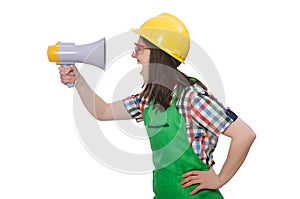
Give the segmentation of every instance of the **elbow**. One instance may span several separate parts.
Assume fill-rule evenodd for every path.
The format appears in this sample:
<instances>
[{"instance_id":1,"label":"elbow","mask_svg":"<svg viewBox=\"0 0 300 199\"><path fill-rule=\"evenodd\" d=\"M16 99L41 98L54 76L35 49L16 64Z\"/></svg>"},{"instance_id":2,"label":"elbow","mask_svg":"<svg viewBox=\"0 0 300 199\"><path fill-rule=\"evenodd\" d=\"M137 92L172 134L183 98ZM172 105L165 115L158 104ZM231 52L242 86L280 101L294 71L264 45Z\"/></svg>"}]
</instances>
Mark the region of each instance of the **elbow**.
<instances>
[{"instance_id":1,"label":"elbow","mask_svg":"<svg viewBox=\"0 0 300 199\"><path fill-rule=\"evenodd\" d=\"M104 121L104 118L100 115L94 115L94 118L99 121Z\"/></svg>"},{"instance_id":2,"label":"elbow","mask_svg":"<svg viewBox=\"0 0 300 199\"><path fill-rule=\"evenodd\" d=\"M242 132L245 132L241 134L243 135L242 137L250 143L252 144L255 140L256 138L256 134L250 126L244 122L241 125L242 128L241 129Z\"/></svg>"},{"instance_id":3,"label":"elbow","mask_svg":"<svg viewBox=\"0 0 300 199\"><path fill-rule=\"evenodd\" d=\"M105 105L107 106L103 106L101 109L97 109L95 112L95 114L93 114L94 118L98 120L99 121L107 121L111 120L110 113L110 107L109 105Z\"/></svg>"},{"instance_id":4,"label":"elbow","mask_svg":"<svg viewBox=\"0 0 300 199\"><path fill-rule=\"evenodd\" d=\"M103 121L104 120L103 116L94 112L90 111L89 111L91 116L95 119L99 121Z\"/></svg>"},{"instance_id":5,"label":"elbow","mask_svg":"<svg viewBox=\"0 0 300 199\"><path fill-rule=\"evenodd\" d=\"M255 140L256 138L256 134L251 130L249 131L240 131L238 135L232 137L232 140L233 142L238 144L242 147L250 148Z\"/></svg>"},{"instance_id":6,"label":"elbow","mask_svg":"<svg viewBox=\"0 0 300 199\"><path fill-rule=\"evenodd\" d=\"M97 115L95 116L94 116L96 120L101 121L109 121L109 119L103 115Z\"/></svg>"},{"instance_id":7,"label":"elbow","mask_svg":"<svg viewBox=\"0 0 300 199\"><path fill-rule=\"evenodd\" d=\"M101 121L105 120L104 115L104 114L100 112L95 109L88 109L88 111L92 117L96 119L97 120Z\"/></svg>"},{"instance_id":8,"label":"elbow","mask_svg":"<svg viewBox=\"0 0 300 199\"><path fill-rule=\"evenodd\" d=\"M99 121L105 121L108 119L105 118L105 114L103 113L96 113L92 115L94 116L94 118Z\"/></svg>"},{"instance_id":9,"label":"elbow","mask_svg":"<svg viewBox=\"0 0 300 199\"><path fill-rule=\"evenodd\" d=\"M256 133L252 130L253 129L240 119L239 118L236 122L229 126L229 128L223 133L227 136L231 137L232 140L245 146L251 146L253 142L254 142L256 138Z\"/></svg>"},{"instance_id":10,"label":"elbow","mask_svg":"<svg viewBox=\"0 0 300 199\"><path fill-rule=\"evenodd\" d=\"M256 138L256 133L252 131L251 136L253 140L253 142Z\"/></svg>"},{"instance_id":11,"label":"elbow","mask_svg":"<svg viewBox=\"0 0 300 199\"><path fill-rule=\"evenodd\" d=\"M248 131L247 136L246 136L248 141L252 144L255 140L256 138L256 134L253 130L249 130L251 131Z\"/></svg>"},{"instance_id":12,"label":"elbow","mask_svg":"<svg viewBox=\"0 0 300 199\"><path fill-rule=\"evenodd\" d=\"M92 110L88 110L91 115L91 116L97 120L102 121L104 120L104 114L100 113L101 112L96 111L96 109Z\"/></svg>"}]
</instances>

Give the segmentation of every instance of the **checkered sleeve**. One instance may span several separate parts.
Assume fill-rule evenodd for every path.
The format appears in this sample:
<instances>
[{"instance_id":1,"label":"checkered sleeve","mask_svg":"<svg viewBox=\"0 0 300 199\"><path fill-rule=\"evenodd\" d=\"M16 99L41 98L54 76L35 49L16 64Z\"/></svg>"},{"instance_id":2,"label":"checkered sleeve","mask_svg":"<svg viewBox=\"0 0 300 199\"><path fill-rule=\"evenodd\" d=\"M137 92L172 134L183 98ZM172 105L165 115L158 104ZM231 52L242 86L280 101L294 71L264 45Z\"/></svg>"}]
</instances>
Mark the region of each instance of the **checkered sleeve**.
<instances>
[{"instance_id":1,"label":"checkered sleeve","mask_svg":"<svg viewBox=\"0 0 300 199\"><path fill-rule=\"evenodd\" d=\"M123 102L124 106L133 119L134 119L138 122L143 121L143 115L140 107L141 99L140 94L135 94L137 95L133 95L127 98L123 99Z\"/></svg>"},{"instance_id":2,"label":"checkered sleeve","mask_svg":"<svg viewBox=\"0 0 300 199\"><path fill-rule=\"evenodd\" d=\"M218 99L214 98L211 94L209 94L205 91L203 92L193 92L192 96L191 97L191 114L193 122L200 127L211 132L212 133L216 135L218 135L224 132L229 125L235 120L227 114L227 109L223 107L223 105L216 100Z\"/></svg>"}]
</instances>

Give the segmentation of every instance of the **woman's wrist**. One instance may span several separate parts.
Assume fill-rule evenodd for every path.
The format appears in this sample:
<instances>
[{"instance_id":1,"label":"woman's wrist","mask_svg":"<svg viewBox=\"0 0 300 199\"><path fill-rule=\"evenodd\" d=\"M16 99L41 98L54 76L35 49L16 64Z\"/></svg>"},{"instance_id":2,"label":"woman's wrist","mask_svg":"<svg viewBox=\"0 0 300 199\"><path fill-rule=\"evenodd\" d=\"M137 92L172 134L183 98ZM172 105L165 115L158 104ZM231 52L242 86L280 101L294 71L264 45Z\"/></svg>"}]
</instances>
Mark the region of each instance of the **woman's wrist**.
<instances>
[{"instance_id":1,"label":"woman's wrist","mask_svg":"<svg viewBox=\"0 0 300 199\"><path fill-rule=\"evenodd\" d=\"M75 87L77 87L82 86L84 81L83 78L79 72L78 72L74 83Z\"/></svg>"}]
</instances>

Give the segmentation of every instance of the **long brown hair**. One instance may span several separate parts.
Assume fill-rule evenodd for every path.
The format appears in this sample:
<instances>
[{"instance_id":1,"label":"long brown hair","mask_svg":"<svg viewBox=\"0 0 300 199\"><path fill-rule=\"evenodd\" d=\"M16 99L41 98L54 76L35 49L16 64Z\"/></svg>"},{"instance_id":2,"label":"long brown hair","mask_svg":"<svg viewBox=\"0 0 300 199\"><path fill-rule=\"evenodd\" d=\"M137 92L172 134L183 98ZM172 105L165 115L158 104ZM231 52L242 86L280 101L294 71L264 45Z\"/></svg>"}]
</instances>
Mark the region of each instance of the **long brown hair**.
<instances>
[{"instance_id":1,"label":"long brown hair","mask_svg":"<svg viewBox=\"0 0 300 199\"><path fill-rule=\"evenodd\" d=\"M207 88L202 82L195 78L188 76L177 69L177 67L182 63L177 60L165 52L155 46L147 40L143 38L144 43L151 48L150 57L149 70L149 74L148 81L142 93L142 94L146 99L150 100L154 99L156 104L160 105L165 109L168 107L173 95L175 83L177 87L176 91L177 95L185 88L196 83L197 83L207 91Z\"/></svg>"}]
</instances>

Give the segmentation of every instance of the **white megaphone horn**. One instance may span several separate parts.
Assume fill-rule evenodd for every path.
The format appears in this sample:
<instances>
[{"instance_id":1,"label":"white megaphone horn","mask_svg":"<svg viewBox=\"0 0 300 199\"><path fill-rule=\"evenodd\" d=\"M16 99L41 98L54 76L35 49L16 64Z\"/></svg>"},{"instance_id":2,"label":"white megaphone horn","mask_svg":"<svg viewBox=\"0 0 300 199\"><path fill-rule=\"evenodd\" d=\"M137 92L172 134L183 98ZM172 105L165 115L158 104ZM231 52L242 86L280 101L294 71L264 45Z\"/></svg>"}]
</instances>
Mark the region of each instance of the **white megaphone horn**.
<instances>
[{"instance_id":1,"label":"white megaphone horn","mask_svg":"<svg viewBox=\"0 0 300 199\"><path fill-rule=\"evenodd\" d=\"M73 65L76 63L84 63L96 66L103 70L105 70L106 60L106 52L105 37L100 40L89 44L80 45L76 45L73 43L67 43L57 42L56 45L50 46L48 48L47 52L48 58L50 62L56 62L57 65L61 65L65 67L70 67L68 66ZM75 85L72 83L67 83L68 87L72 87Z\"/></svg>"}]
</instances>

